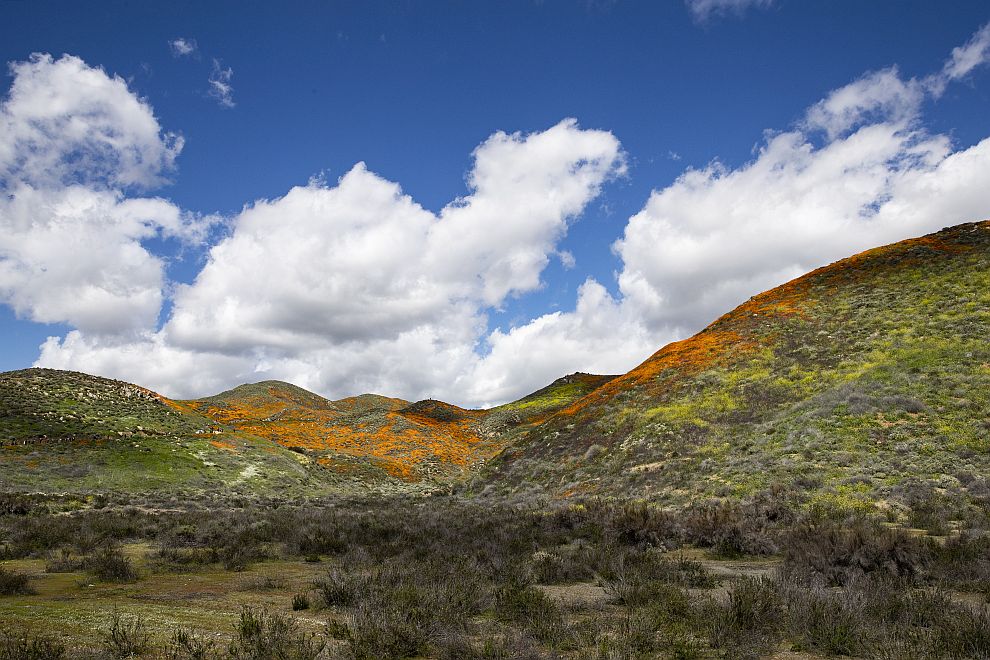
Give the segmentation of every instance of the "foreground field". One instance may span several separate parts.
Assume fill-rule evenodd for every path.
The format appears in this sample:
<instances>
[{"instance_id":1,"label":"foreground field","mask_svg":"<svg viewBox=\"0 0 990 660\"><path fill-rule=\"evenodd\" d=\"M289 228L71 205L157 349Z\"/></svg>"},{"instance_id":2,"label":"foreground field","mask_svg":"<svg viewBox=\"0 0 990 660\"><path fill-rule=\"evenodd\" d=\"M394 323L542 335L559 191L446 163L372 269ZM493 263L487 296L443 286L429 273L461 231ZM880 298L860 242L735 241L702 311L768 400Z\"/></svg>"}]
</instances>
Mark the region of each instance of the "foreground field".
<instances>
[{"instance_id":1,"label":"foreground field","mask_svg":"<svg viewBox=\"0 0 990 660\"><path fill-rule=\"evenodd\" d=\"M590 502L549 510L471 504L449 499L328 502L219 509L217 503L186 511L117 506L69 511L80 503L11 498L0 521L0 544L4 559L0 584L0 658L158 657L163 658L706 658L777 657L974 658L990 656L990 540L985 535L986 512L962 522L958 530L940 537L838 512L800 513L760 501L741 506L704 506L674 514L639 504Z\"/></svg>"}]
</instances>

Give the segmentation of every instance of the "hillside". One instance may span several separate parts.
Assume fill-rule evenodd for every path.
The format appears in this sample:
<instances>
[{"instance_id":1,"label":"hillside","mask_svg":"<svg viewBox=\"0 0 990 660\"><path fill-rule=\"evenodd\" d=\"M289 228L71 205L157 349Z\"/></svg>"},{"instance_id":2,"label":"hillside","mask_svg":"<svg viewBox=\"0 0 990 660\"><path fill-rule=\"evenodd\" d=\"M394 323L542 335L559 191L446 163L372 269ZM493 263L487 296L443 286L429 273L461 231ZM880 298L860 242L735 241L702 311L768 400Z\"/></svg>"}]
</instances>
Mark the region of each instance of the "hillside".
<instances>
[{"instance_id":1,"label":"hillside","mask_svg":"<svg viewBox=\"0 0 990 660\"><path fill-rule=\"evenodd\" d=\"M330 472L371 481L397 479L407 484L427 480L446 483L459 480L502 450L517 431L544 420L547 416L571 403L612 377L577 374L563 378L516 402L488 410L467 410L435 399L413 402L371 394L331 401L287 383L271 381L241 386L213 397L182 403L228 430L249 433L300 452Z\"/></svg>"},{"instance_id":2,"label":"hillside","mask_svg":"<svg viewBox=\"0 0 990 660\"><path fill-rule=\"evenodd\" d=\"M741 497L762 491L789 492L823 505L890 506L914 505L931 495L959 502L990 495L986 477L990 465L990 222L959 226L850 257L750 299L691 338L664 347L632 371L601 386L534 429L490 465L475 486L491 484L489 491L520 494L530 491L564 497L580 494L629 495L678 504L701 497Z\"/></svg>"},{"instance_id":3,"label":"hillside","mask_svg":"<svg viewBox=\"0 0 990 660\"><path fill-rule=\"evenodd\" d=\"M217 434L211 420L160 395L129 383L73 372L45 369L29 369L0 374L0 482L5 490L56 493L146 493L194 496L205 493L304 495L325 492L332 485L321 474L306 468L295 454L285 450L275 451L267 441L245 434Z\"/></svg>"}]
</instances>

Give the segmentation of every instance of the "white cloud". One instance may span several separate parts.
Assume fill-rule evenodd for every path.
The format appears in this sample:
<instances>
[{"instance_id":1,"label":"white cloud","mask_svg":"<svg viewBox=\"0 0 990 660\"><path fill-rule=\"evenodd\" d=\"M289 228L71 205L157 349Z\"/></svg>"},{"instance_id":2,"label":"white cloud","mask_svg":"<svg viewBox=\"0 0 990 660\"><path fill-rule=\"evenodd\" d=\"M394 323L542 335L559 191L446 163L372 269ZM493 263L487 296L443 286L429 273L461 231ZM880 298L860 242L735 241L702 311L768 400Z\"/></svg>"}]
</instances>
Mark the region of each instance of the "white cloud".
<instances>
[{"instance_id":1,"label":"white cloud","mask_svg":"<svg viewBox=\"0 0 990 660\"><path fill-rule=\"evenodd\" d=\"M195 39L190 39L180 37L167 42L174 57L180 57L189 56L196 53L198 49L197 43Z\"/></svg>"},{"instance_id":2,"label":"white cloud","mask_svg":"<svg viewBox=\"0 0 990 660\"><path fill-rule=\"evenodd\" d=\"M612 247L621 261L615 294L591 278L580 288L574 310L543 315L520 327L486 333L486 313L511 297L535 290L551 257L569 263L559 244L570 222L598 195L604 182L625 170L619 143L610 133L580 129L572 119L530 135L496 133L476 149L466 195L435 213L421 207L398 187L359 164L333 184L316 179L277 199L256 201L232 220L230 235L212 248L207 264L193 283L176 289L170 320L158 331L141 322L111 338L76 313L79 330L46 342L38 364L86 370L142 382L174 395L199 395L245 381L279 377L331 396L373 391L414 398L431 395L467 405L494 403L519 396L571 371L623 372L671 339L686 336L750 296L818 266L860 250L990 215L990 139L958 149L947 136L929 133L922 122L924 104L942 93L931 81L940 76L948 80L971 72L980 33L937 73L920 81L903 79L895 67L870 74L828 94L788 130L767 134L752 161L732 169L716 161L701 169L688 168L673 183L654 191ZM146 225L114 220L124 238L140 246L142 231L193 233L197 223L163 213ZM141 290L162 289L151 276ZM153 300L134 309L154 310ZM140 273L152 272L136 259ZM146 282L134 275L121 281Z\"/></svg>"},{"instance_id":3,"label":"white cloud","mask_svg":"<svg viewBox=\"0 0 990 660\"><path fill-rule=\"evenodd\" d=\"M120 332L156 326L165 282L163 261L142 246L142 241L161 235L192 239L196 222L162 199L125 199L117 192L73 186L57 190L38 189L23 184L7 189L0 210L0 301L10 305L19 316L43 323L64 322L93 333Z\"/></svg>"},{"instance_id":4,"label":"white cloud","mask_svg":"<svg viewBox=\"0 0 990 660\"><path fill-rule=\"evenodd\" d=\"M578 371L601 374L622 373L638 363L673 336L662 332L651 332L634 314L633 309L614 300L602 285L590 278L579 288L575 312L559 312L543 315L524 325L505 332L496 329L487 339L491 353L474 362L472 369L460 379L466 399L480 405L491 405L514 399L540 388L563 375Z\"/></svg>"},{"instance_id":5,"label":"white cloud","mask_svg":"<svg viewBox=\"0 0 990 660\"><path fill-rule=\"evenodd\" d=\"M960 47L954 48L950 58L943 67L942 76L948 80L958 80L964 77L976 68L990 61L990 22L975 33L967 43Z\"/></svg>"},{"instance_id":6,"label":"white cloud","mask_svg":"<svg viewBox=\"0 0 990 660\"><path fill-rule=\"evenodd\" d=\"M278 199L257 201L232 220L232 234L212 248L206 265L192 284L176 288L172 315L159 334L141 338L118 350L147 360L114 361L102 344L83 332L47 344L40 363L84 368L92 362L120 377L147 379L156 369L153 362L170 352L204 356L200 370L215 370L199 379L164 383L169 393L203 393L202 382L235 383L258 376L282 378L335 395L372 390L416 398L430 394L466 401L463 382L477 360L474 348L485 332L485 310L540 286L540 277L569 224L599 192L604 181L625 171L619 143L609 132L580 129L572 119L532 135L496 133L474 150L474 165L468 177L468 193L435 214L418 205L397 186L358 164L333 186L316 179ZM196 363L191 357L172 361Z\"/></svg>"},{"instance_id":7,"label":"white cloud","mask_svg":"<svg viewBox=\"0 0 990 660\"><path fill-rule=\"evenodd\" d=\"M990 217L990 137L970 147L954 151L949 137L927 133L919 116L926 93L938 92L918 81L900 79L895 68L868 75L832 93L809 109L801 123L789 131L768 134L755 159L733 170L716 161L700 170L688 168L673 184L653 192L642 210L630 218L622 237L613 246L623 265L618 275L619 295L614 300L593 279L584 285L574 312L549 314L512 330L491 335L492 352L481 360L474 373L480 386L508 398L522 393L511 385L522 382L533 385L579 367L624 372L666 341L688 336L749 297L815 268L867 248L926 233L948 225ZM951 61L972 62L957 49ZM603 364L596 359L601 352L609 359ZM977 43L985 28L969 44Z\"/></svg>"},{"instance_id":8,"label":"white cloud","mask_svg":"<svg viewBox=\"0 0 990 660\"><path fill-rule=\"evenodd\" d=\"M809 109L806 115L804 128L825 131L831 140L861 126L883 122L892 125L901 125L916 118L925 98L925 86L913 79L905 81L900 78L896 66L888 69L871 73L856 81L834 91Z\"/></svg>"},{"instance_id":9,"label":"white cloud","mask_svg":"<svg viewBox=\"0 0 990 660\"><path fill-rule=\"evenodd\" d=\"M751 8L765 9L773 5L774 0L685 0L686 5L695 21L702 23L708 21L711 17L723 16L731 14L738 16L742 15L745 11Z\"/></svg>"},{"instance_id":10,"label":"white cloud","mask_svg":"<svg viewBox=\"0 0 990 660\"><path fill-rule=\"evenodd\" d=\"M208 92L209 96L214 99L223 107L232 108L236 105L233 99L233 89L231 82L233 75L233 70L229 67L224 68L218 59L213 59L213 68L208 80L210 86Z\"/></svg>"},{"instance_id":11,"label":"white cloud","mask_svg":"<svg viewBox=\"0 0 990 660\"><path fill-rule=\"evenodd\" d=\"M183 138L173 133L163 133L149 105L129 90L125 81L117 76L110 77L100 68L89 67L79 58L67 55L55 61L49 54L35 54L27 61L10 64L13 85L0 108L0 180L15 180L38 186L78 184L119 187L154 187L162 184L183 145Z\"/></svg>"},{"instance_id":12,"label":"white cloud","mask_svg":"<svg viewBox=\"0 0 990 660\"><path fill-rule=\"evenodd\" d=\"M68 55L58 60L39 54L10 67L15 80L0 109L0 275L0 302L10 305L19 316L40 322L64 322L93 333L126 332L155 326L162 301L165 263L142 246L142 241L156 236L194 242L202 239L208 221L183 212L169 202L156 198L128 198L122 189L160 184L181 148L181 138L163 133L149 106L130 91L123 81Z\"/></svg>"}]
</instances>

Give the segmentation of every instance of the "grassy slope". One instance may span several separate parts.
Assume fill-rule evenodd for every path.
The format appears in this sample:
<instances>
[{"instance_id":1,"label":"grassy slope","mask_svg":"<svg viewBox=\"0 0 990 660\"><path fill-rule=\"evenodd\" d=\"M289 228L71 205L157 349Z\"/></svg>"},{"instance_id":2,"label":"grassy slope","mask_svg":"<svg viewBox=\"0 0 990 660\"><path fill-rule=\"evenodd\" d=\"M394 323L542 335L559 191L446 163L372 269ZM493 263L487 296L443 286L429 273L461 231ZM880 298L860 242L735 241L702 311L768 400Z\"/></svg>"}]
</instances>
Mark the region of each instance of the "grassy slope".
<instances>
[{"instance_id":1,"label":"grassy slope","mask_svg":"<svg viewBox=\"0 0 990 660\"><path fill-rule=\"evenodd\" d=\"M985 491L990 462L990 223L960 225L929 236L868 251L821 269L751 299L690 339L666 346L628 374L611 381L556 415L499 458L485 474L501 490L518 491L539 483L557 497L582 493L627 494L677 503L703 496L745 496L760 490L792 487L823 503L867 506L879 500L909 501L918 481L947 494Z\"/></svg>"},{"instance_id":2,"label":"grassy slope","mask_svg":"<svg viewBox=\"0 0 990 660\"><path fill-rule=\"evenodd\" d=\"M206 492L296 495L325 492L335 482L320 471L304 465L304 458L252 435L240 433L215 435L208 432L211 421L187 407L132 384L73 372L44 369L31 369L0 374L0 482L4 490L89 493L97 492L164 493L193 496Z\"/></svg>"},{"instance_id":3,"label":"grassy slope","mask_svg":"<svg viewBox=\"0 0 990 660\"><path fill-rule=\"evenodd\" d=\"M246 432L294 449L331 473L348 476L372 483L416 483L425 480L449 480L471 463L478 438L470 430L478 411L463 411L454 417L439 419L429 415L403 400L375 395L363 395L336 401L330 401L287 383L268 381L261 383L242 386L214 397L185 403L228 429Z\"/></svg>"},{"instance_id":4,"label":"grassy slope","mask_svg":"<svg viewBox=\"0 0 990 660\"><path fill-rule=\"evenodd\" d=\"M473 468L500 452L518 430L543 420L548 415L571 403L611 377L576 374L564 378L519 401L491 410L467 410L436 400L414 402L368 394L332 402L294 386L276 381L241 386L210 398L184 403L227 429L246 432L301 451L331 472L377 483L401 482L406 484L436 482L445 483L462 478Z\"/></svg>"},{"instance_id":5,"label":"grassy slope","mask_svg":"<svg viewBox=\"0 0 990 660\"><path fill-rule=\"evenodd\" d=\"M135 385L79 373L44 369L0 373L0 484L5 490L80 493L109 492L193 495L206 492L293 496L373 490L418 490L460 479L502 449L515 432L580 397L603 377L582 375L565 378L520 401L491 411L466 410L438 401L410 402L369 393L332 402L304 389L275 380L249 384L197 401L173 401Z\"/></svg>"}]
</instances>

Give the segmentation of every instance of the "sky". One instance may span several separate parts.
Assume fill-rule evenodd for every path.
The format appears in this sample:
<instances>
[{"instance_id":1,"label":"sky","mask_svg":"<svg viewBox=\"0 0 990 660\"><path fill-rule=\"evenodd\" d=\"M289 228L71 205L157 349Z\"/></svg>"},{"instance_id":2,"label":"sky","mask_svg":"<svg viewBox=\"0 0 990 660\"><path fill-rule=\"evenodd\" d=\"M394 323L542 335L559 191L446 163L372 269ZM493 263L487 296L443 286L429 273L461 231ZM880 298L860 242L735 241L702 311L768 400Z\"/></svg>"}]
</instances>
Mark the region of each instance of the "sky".
<instances>
[{"instance_id":1,"label":"sky","mask_svg":"<svg viewBox=\"0 0 990 660\"><path fill-rule=\"evenodd\" d=\"M8 64L0 97L0 371L44 365L133 381L173 397L202 397L245 382L284 379L334 399L366 392L479 407L515 399L573 371L623 374L668 342L689 336L756 293L864 249L990 216L990 8L983 2L737 0L468 2L172 2L0 0L0 57Z\"/></svg>"}]
</instances>

